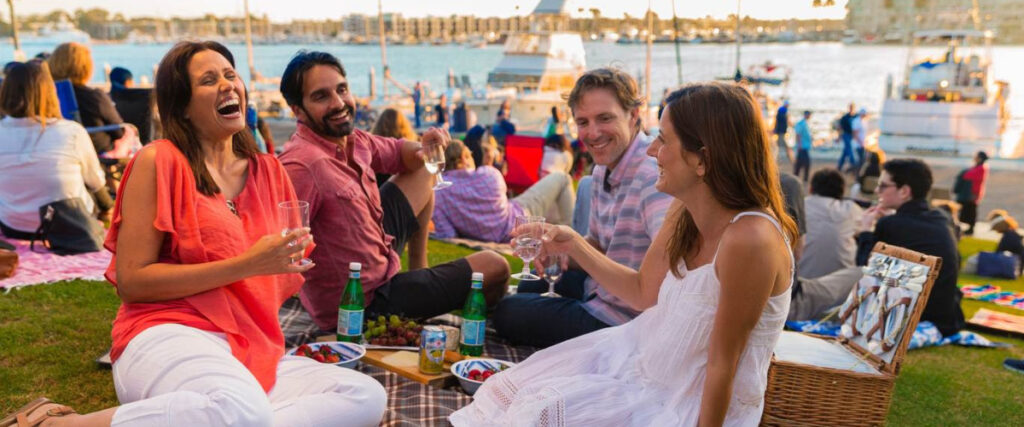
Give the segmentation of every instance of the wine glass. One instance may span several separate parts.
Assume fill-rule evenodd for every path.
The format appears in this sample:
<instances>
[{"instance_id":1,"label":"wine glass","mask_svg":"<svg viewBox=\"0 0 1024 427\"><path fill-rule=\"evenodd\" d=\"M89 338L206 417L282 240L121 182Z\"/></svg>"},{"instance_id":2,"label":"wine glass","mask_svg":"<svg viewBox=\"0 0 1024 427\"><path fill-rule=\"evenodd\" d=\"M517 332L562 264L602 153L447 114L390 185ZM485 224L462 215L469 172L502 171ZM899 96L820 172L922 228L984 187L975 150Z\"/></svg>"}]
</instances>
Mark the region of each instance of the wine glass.
<instances>
[{"instance_id":1,"label":"wine glass","mask_svg":"<svg viewBox=\"0 0 1024 427\"><path fill-rule=\"evenodd\" d=\"M305 201L285 201L278 204L282 220L282 229L281 234L284 236L297 229L309 227L309 203ZM305 266L312 262L310 259L304 257L295 262L291 265L298 266Z\"/></svg>"},{"instance_id":2,"label":"wine glass","mask_svg":"<svg viewBox=\"0 0 1024 427\"><path fill-rule=\"evenodd\" d=\"M567 255L563 253L561 254L549 254L546 256L546 260L544 268L541 272L541 277L549 284L549 291L540 295L544 297L558 297L562 296L555 292L555 283L561 278L563 271L563 263L567 261Z\"/></svg>"},{"instance_id":3,"label":"wine glass","mask_svg":"<svg viewBox=\"0 0 1024 427\"><path fill-rule=\"evenodd\" d=\"M444 145L437 143L423 145L425 156L424 162L427 171L436 176L437 181L433 188L434 190L438 190L446 188L452 185L452 183L445 181L442 174L445 168L445 150Z\"/></svg>"},{"instance_id":4,"label":"wine glass","mask_svg":"<svg viewBox=\"0 0 1024 427\"><path fill-rule=\"evenodd\" d=\"M543 225L545 222L545 218L540 216L527 216L517 216L515 222L518 234L513 241L514 254L523 260L523 270L519 273L514 274L510 277L520 280L537 280L541 278L531 273L529 265L539 254L542 245Z\"/></svg>"}]
</instances>

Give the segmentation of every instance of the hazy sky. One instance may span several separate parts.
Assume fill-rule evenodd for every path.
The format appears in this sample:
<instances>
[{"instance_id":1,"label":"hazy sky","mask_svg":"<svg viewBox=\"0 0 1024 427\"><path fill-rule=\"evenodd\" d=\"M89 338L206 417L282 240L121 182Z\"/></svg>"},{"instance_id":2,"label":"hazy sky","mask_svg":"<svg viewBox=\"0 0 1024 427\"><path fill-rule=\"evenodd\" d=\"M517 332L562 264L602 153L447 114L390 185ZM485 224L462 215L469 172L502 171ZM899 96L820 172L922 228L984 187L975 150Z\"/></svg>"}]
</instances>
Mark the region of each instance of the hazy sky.
<instances>
[{"instance_id":1,"label":"hazy sky","mask_svg":"<svg viewBox=\"0 0 1024 427\"><path fill-rule=\"evenodd\" d=\"M243 15L243 0L18 0L14 1L18 15L47 12L57 9L72 10L79 8L98 7L130 16L199 16L209 13L217 15ZM407 16L447 16L453 14L474 14L480 16L506 16L529 13L540 0L382 0L385 12L400 12ZM377 2L372 0L249 0L251 12L258 15L267 14L274 21L287 21L293 19L312 19L335 18L352 13L377 14ZM838 19L844 17L846 0L836 0L836 6L821 8L811 8L812 0L744 0L741 14L766 19L799 18L825 18ZM646 11L647 2L642 0L569 0L573 13L579 15L576 8L584 8L583 16L589 16L589 8L598 7L605 16L620 17L624 12L639 17ZM702 17L706 15L723 17L736 11L736 2L729 0L675 0L677 15L689 17ZM652 7L660 16L671 17L672 0L651 0ZM0 15L7 16L7 8L2 6Z\"/></svg>"}]
</instances>

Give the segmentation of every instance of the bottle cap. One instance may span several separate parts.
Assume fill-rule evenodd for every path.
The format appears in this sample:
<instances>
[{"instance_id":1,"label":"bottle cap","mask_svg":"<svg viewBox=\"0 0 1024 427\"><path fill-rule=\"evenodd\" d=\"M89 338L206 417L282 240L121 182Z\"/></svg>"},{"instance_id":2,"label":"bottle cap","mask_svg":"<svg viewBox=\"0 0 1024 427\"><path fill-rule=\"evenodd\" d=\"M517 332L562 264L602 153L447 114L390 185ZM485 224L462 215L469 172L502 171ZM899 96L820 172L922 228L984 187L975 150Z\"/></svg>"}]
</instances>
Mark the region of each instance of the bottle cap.
<instances>
[{"instance_id":1,"label":"bottle cap","mask_svg":"<svg viewBox=\"0 0 1024 427\"><path fill-rule=\"evenodd\" d=\"M351 262L349 265L349 269L352 271L360 271L361 269L361 263L357 262Z\"/></svg>"},{"instance_id":2,"label":"bottle cap","mask_svg":"<svg viewBox=\"0 0 1024 427\"><path fill-rule=\"evenodd\" d=\"M477 272L473 272L471 278L472 281L481 281L481 283L484 279L484 277L483 273Z\"/></svg>"}]
</instances>

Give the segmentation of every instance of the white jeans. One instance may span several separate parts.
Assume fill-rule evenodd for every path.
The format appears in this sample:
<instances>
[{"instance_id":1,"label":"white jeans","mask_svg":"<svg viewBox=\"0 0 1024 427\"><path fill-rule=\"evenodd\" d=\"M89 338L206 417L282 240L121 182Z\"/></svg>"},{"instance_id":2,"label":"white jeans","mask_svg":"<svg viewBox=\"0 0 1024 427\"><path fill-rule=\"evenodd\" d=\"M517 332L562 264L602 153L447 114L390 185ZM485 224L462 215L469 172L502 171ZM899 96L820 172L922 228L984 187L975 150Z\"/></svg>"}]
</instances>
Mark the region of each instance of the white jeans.
<instances>
[{"instance_id":1,"label":"white jeans","mask_svg":"<svg viewBox=\"0 0 1024 427\"><path fill-rule=\"evenodd\" d=\"M571 178L563 172L552 172L531 186L521 194L512 200L517 203L523 208L527 215L537 215L546 216L546 223L565 225L571 224L576 195L572 188Z\"/></svg>"},{"instance_id":2,"label":"white jeans","mask_svg":"<svg viewBox=\"0 0 1024 427\"><path fill-rule=\"evenodd\" d=\"M375 379L356 371L320 363L306 357L284 356L278 364L276 383L268 395L243 364L234 358L223 334L212 333L176 324L164 324L147 329L132 339L121 356L113 366L113 378L117 396L122 405L115 411L112 426L165 426L169 427L234 425L243 426L359 426L378 425L386 408L386 391Z\"/></svg>"}]
</instances>

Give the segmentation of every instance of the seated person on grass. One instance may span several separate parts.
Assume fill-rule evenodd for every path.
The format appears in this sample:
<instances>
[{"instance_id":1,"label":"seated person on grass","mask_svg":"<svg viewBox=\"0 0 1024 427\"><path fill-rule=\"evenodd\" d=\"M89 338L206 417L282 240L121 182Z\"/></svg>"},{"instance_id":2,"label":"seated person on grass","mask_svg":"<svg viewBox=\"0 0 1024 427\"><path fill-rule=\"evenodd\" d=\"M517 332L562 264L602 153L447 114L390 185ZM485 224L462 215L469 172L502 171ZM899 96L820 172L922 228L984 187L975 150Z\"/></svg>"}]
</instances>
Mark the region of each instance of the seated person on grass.
<instances>
[{"instance_id":1,"label":"seated person on grass","mask_svg":"<svg viewBox=\"0 0 1024 427\"><path fill-rule=\"evenodd\" d=\"M476 166L471 152L460 140L450 142L446 150L445 180L454 183L450 189L436 192L433 218L436 236L442 238L463 237L492 242L508 242L517 216L528 215L544 216L548 223L564 225L571 223L575 200L575 196L570 178L563 172L554 172L547 175L518 196L510 200L507 196L507 188L503 177L497 169L487 164Z\"/></svg>"},{"instance_id":2,"label":"seated person on grass","mask_svg":"<svg viewBox=\"0 0 1024 427\"><path fill-rule=\"evenodd\" d=\"M345 71L338 59L328 53L300 51L290 62L282 76L281 91L298 120L297 129L280 157L294 185L298 199L309 202L310 227L317 244L310 257L317 267L304 273L305 283L299 296L302 304L322 331L335 331L337 324L337 306L347 279L349 262L362 263L362 281L369 313L394 313L419 318L442 314L462 306L469 292L471 272L484 273L484 294L492 305L505 293L509 273L508 261L493 251L478 252L464 258L429 268L426 261L427 227L433 211L434 196L432 175L425 169L421 144L413 141L376 136L354 128L356 101L349 89ZM450 138L446 130L432 129L423 134L424 143L448 144ZM409 271L400 273L400 254L409 242ZM377 172L394 174L379 190L374 176Z\"/></svg>"},{"instance_id":3,"label":"seated person on grass","mask_svg":"<svg viewBox=\"0 0 1024 427\"><path fill-rule=\"evenodd\" d=\"M926 163L917 159L896 159L885 163L877 186L878 204L866 210L862 217L858 236L857 265L865 265L876 242L882 242L942 258L942 265L920 320L933 322L944 336L952 335L966 326L961 306L962 293L957 286L957 282L960 259L957 245L949 218L938 210L930 207L926 199L932 187L933 181L931 170Z\"/></svg>"},{"instance_id":4,"label":"seated person on grass","mask_svg":"<svg viewBox=\"0 0 1024 427\"><path fill-rule=\"evenodd\" d=\"M620 70L604 68L589 71L579 78L570 94L568 101L579 130L579 138L593 156L594 162L590 223L586 241L616 263L635 269L639 268L644 256L661 226L672 198L654 188L659 175L658 161L645 153L652 141L641 130L640 109L642 99L634 79ZM637 316L640 312L609 291L583 270L569 269L555 285L555 291L565 297L551 298L539 296L549 288L544 281L524 281L518 286L519 293L503 299L494 312L493 319L497 332L516 343L545 347L600 329L625 323Z\"/></svg>"}]
</instances>

